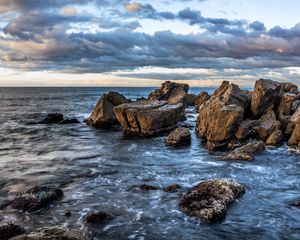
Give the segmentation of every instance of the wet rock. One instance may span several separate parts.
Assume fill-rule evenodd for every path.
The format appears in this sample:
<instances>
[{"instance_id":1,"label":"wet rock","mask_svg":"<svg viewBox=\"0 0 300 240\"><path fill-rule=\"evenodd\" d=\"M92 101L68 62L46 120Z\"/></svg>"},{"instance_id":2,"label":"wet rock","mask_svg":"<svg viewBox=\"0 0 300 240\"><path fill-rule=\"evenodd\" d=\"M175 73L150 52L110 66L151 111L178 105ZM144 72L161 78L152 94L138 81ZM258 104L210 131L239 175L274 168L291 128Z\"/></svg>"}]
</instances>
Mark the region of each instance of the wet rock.
<instances>
[{"instance_id":1,"label":"wet rock","mask_svg":"<svg viewBox=\"0 0 300 240\"><path fill-rule=\"evenodd\" d=\"M300 199L299 201L295 201L297 202L291 204L291 205L300 209Z\"/></svg>"},{"instance_id":2,"label":"wet rock","mask_svg":"<svg viewBox=\"0 0 300 240\"><path fill-rule=\"evenodd\" d=\"M195 108L198 112L200 106L204 103L210 99L210 95L206 92L200 92L196 99L195 100Z\"/></svg>"},{"instance_id":3,"label":"wet rock","mask_svg":"<svg viewBox=\"0 0 300 240\"><path fill-rule=\"evenodd\" d=\"M259 136L262 140L266 141L271 134L275 131L280 129L281 128L281 124L280 122L276 120L276 116L273 110L268 110L262 117L260 120L261 122L261 124L259 128Z\"/></svg>"},{"instance_id":4,"label":"wet rock","mask_svg":"<svg viewBox=\"0 0 300 240\"><path fill-rule=\"evenodd\" d=\"M22 193L20 193L12 200L11 207L17 209L22 209L20 210L31 212L36 211L50 204L54 201L59 200L63 195L63 191L60 189L52 187L46 186L36 186Z\"/></svg>"},{"instance_id":5,"label":"wet rock","mask_svg":"<svg viewBox=\"0 0 300 240\"><path fill-rule=\"evenodd\" d=\"M103 223L108 220L112 219L112 216L104 212L97 212L89 214L86 218L86 222L88 223L95 224L99 224Z\"/></svg>"},{"instance_id":6,"label":"wet rock","mask_svg":"<svg viewBox=\"0 0 300 240\"><path fill-rule=\"evenodd\" d=\"M194 217L204 222L210 223L214 223L222 221L225 218L228 208L232 205L236 198L240 197L245 191L244 186L232 180L228 179L213 179L211 180L207 180L202 182L188 190L181 198L179 201L179 206L183 212L191 217Z\"/></svg>"},{"instance_id":7,"label":"wet rock","mask_svg":"<svg viewBox=\"0 0 300 240\"><path fill-rule=\"evenodd\" d=\"M169 104L165 101L139 101L141 102L129 103L120 105L114 108L115 115L120 123L124 133L128 135L150 137L158 135L172 130L177 127L178 122L185 119L185 109L183 103L173 104L174 105Z\"/></svg>"},{"instance_id":8,"label":"wet rock","mask_svg":"<svg viewBox=\"0 0 300 240\"><path fill-rule=\"evenodd\" d=\"M102 128L108 128L112 125L114 124L118 124L118 122L115 115L113 110L115 106L130 102L128 99L127 99L121 94L117 92L107 92L109 93L103 95L97 103L95 108L90 116L87 120L87 124L95 127Z\"/></svg>"},{"instance_id":9,"label":"wet rock","mask_svg":"<svg viewBox=\"0 0 300 240\"><path fill-rule=\"evenodd\" d=\"M168 186L163 189L163 191L168 193L177 192L182 188L181 185L177 184L173 184L173 185Z\"/></svg>"},{"instance_id":10,"label":"wet rock","mask_svg":"<svg viewBox=\"0 0 300 240\"><path fill-rule=\"evenodd\" d=\"M283 134L281 130L277 130L273 132L268 138L266 142L267 145L277 146L282 140L283 138Z\"/></svg>"},{"instance_id":11,"label":"wet rock","mask_svg":"<svg viewBox=\"0 0 300 240\"><path fill-rule=\"evenodd\" d=\"M22 227L18 225L10 223L8 223L6 224L0 225L0 240L7 240L19 235L21 235L25 233L25 229Z\"/></svg>"},{"instance_id":12,"label":"wet rock","mask_svg":"<svg viewBox=\"0 0 300 240\"><path fill-rule=\"evenodd\" d=\"M279 97L280 91L280 84L271 80L261 79L257 81L256 81L253 93L252 92L251 104L251 108L252 114L256 117L260 117L269 109L273 109L274 106L277 102Z\"/></svg>"},{"instance_id":13,"label":"wet rock","mask_svg":"<svg viewBox=\"0 0 300 240\"><path fill-rule=\"evenodd\" d=\"M191 134L189 129L187 128L180 127L171 132L166 139L165 143L166 143L167 146L186 146L190 144L191 142Z\"/></svg>"},{"instance_id":14,"label":"wet rock","mask_svg":"<svg viewBox=\"0 0 300 240\"><path fill-rule=\"evenodd\" d=\"M257 154L261 153L265 148L265 144L261 141L254 141L245 145L234 150L227 155L221 158L224 160L239 160L250 161L254 159L254 155Z\"/></svg>"},{"instance_id":15,"label":"wet rock","mask_svg":"<svg viewBox=\"0 0 300 240\"><path fill-rule=\"evenodd\" d=\"M66 124L64 125L71 124L77 124L81 122L79 120L75 118L70 118L72 119L65 119L58 123L61 124Z\"/></svg>"},{"instance_id":16,"label":"wet rock","mask_svg":"<svg viewBox=\"0 0 300 240\"><path fill-rule=\"evenodd\" d=\"M257 128L260 124L260 121L258 120L253 120L247 119L243 121L238 128L235 134L235 137L238 139L245 139L251 136L255 136L257 133Z\"/></svg>"},{"instance_id":17,"label":"wet rock","mask_svg":"<svg viewBox=\"0 0 300 240\"><path fill-rule=\"evenodd\" d=\"M143 184L138 187L142 190L148 191L151 190L157 190L161 188L155 186L144 184Z\"/></svg>"},{"instance_id":18,"label":"wet rock","mask_svg":"<svg viewBox=\"0 0 300 240\"><path fill-rule=\"evenodd\" d=\"M151 100L164 100L171 104L183 103L184 105L186 102L187 94L189 89L189 85L187 84L182 84L174 82L168 81L167 81L162 84L160 88L149 94L148 99Z\"/></svg>"},{"instance_id":19,"label":"wet rock","mask_svg":"<svg viewBox=\"0 0 300 240\"><path fill-rule=\"evenodd\" d=\"M67 217L71 217L72 215L73 214L69 211L65 213L66 218Z\"/></svg>"},{"instance_id":20,"label":"wet rock","mask_svg":"<svg viewBox=\"0 0 300 240\"><path fill-rule=\"evenodd\" d=\"M37 123L40 124L56 124L61 122L65 119L64 118L63 114L57 113L52 113L48 114L46 118L39 122Z\"/></svg>"},{"instance_id":21,"label":"wet rock","mask_svg":"<svg viewBox=\"0 0 300 240\"><path fill-rule=\"evenodd\" d=\"M38 229L34 231L27 235L23 235L12 238L12 240L91 240L93 239L91 235L91 234L84 230L70 229L60 226L55 226L53 227L46 227Z\"/></svg>"}]
</instances>

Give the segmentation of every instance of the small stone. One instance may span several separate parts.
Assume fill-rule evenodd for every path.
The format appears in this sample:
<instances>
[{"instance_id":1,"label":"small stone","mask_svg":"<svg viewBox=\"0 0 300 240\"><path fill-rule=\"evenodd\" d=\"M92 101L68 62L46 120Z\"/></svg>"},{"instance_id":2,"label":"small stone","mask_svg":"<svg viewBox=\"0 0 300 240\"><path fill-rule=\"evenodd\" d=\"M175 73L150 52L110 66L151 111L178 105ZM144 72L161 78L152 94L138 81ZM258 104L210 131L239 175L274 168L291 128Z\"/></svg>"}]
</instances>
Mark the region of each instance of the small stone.
<instances>
[{"instance_id":1,"label":"small stone","mask_svg":"<svg viewBox=\"0 0 300 240\"><path fill-rule=\"evenodd\" d=\"M159 188L155 186L144 184L143 184L138 187L142 190L150 191L148 190L158 190Z\"/></svg>"},{"instance_id":2,"label":"small stone","mask_svg":"<svg viewBox=\"0 0 300 240\"><path fill-rule=\"evenodd\" d=\"M112 216L104 212L94 212L96 213L89 214L86 218L86 222L88 223L97 224L102 223L108 220L112 219Z\"/></svg>"},{"instance_id":3,"label":"small stone","mask_svg":"<svg viewBox=\"0 0 300 240\"><path fill-rule=\"evenodd\" d=\"M168 193L177 192L182 188L181 185L177 184L173 184L173 185L168 186L163 189L163 191Z\"/></svg>"}]
</instances>

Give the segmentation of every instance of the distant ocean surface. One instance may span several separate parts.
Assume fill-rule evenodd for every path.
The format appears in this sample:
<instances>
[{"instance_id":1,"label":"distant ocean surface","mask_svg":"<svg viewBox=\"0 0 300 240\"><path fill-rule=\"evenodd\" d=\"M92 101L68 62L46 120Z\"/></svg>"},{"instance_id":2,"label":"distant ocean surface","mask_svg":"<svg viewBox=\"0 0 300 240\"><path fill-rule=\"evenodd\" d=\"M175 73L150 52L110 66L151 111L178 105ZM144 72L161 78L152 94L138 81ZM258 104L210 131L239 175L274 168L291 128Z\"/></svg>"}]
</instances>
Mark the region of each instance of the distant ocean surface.
<instances>
[{"instance_id":1,"label":"distant ocean surface","mask_svg":"<svg viewBox=\"0 0 300 240\"><path fill-rule=\"evenodd\" d=\"M193 239L197 240L240 239L300 239L300 212L289 204L300 198L300 156L290 151L284 146L277 148L269 148L252 162L220 161L221 152L208 153L192 129L192 143L190 147L176 149L164 146L164 137L145 139L124 137L120 128L114 128L110 130L95 129L82 122L88 117L101 95L109 91L117 91L132 99L146 97L155 88L0 88L0 202L8 197L36 185L51 184L62 186L65 196L62 200L36 213L25 213L10 209L0 210L0 220L11 220L27 228L28 232L39 227L58 225L63 225L72 228L85 228L84 219L87 213L95 211L104 211L114 216L113 220L92 229L98 239L130 239L134 240L153 239ZM162 187L177 183L186 189L207 178L231 178L246 186L246 194L231 207L225 220L221 224L207 225L188 217L179 210L177 193L165 193L161 191L143 191L132 189L132 186L146 184ZM77 118L83 123L71 125L27 125L28 122L40 120L48 113L61 112L67 117ZM195 125L197 114L193 108L187 108L187 123ZM204 90L211 93L214 89L191 88L190 93L196 94ZM65 216L66 211L72 213L70 217Z\"/></svg>"}]
</instances>

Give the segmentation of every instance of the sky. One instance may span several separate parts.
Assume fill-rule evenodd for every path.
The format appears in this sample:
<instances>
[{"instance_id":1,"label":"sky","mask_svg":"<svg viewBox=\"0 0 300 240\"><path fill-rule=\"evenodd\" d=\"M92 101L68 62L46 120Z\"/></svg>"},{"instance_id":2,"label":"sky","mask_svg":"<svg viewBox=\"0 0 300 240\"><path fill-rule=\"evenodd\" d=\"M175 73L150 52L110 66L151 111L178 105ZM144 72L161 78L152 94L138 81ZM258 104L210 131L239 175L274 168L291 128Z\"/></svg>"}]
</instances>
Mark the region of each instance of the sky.
<instances>
[{"instance_id":1,"label":"sky","mask_svg":"<svg viewBox=\"0 0 300 240\"><path fill-rule=\"evenodd\" d=\"M300 0L179 0L85 0L0 0L0 86L158 86L162 81L171 80L188 83L192 86L218 86L224 79L245 87L251 87L258 78L269 78L277 81L290 82L300 85Z\"/></svg>"}]
</instances>

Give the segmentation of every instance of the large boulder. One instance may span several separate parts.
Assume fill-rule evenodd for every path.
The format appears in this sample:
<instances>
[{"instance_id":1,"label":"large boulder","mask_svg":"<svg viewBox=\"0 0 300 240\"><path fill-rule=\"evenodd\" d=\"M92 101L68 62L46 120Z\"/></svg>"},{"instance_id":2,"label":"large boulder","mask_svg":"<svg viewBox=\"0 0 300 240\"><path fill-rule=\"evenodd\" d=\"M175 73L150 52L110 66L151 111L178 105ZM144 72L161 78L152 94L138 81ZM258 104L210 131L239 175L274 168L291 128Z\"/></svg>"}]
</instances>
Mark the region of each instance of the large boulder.
<instances>
[{"instance_id":1,"label":"large boulder","mask_svg":"<svg viewBox=\"0 0 300 240\"><path fill-rule=\"evenodd\" d=\"M160 88L149 94L148 99L151 100L164 100L170 103L171 104L184 103L185 105L186 101L187 95L189 89L189 85L188 84L184 84L168 81L167 81L162 84Z\"/></svg>"},{"instance_id":2,"label":"large boulder","mask_svg":"<svg viewBox=\"0 0 300 240\"><path fill-rule=\"evenodd\" d=\"M240 124L243 120L244 114L244 109L248 106L249 102L249 98L247 94L238 87L237 85L224 81L220 87L216 90L209 100L202 104L199 109L199 115L197 120L196 129L198 135L203 138L210 142L222 142L230 140L234 135Z\"/></svg>"},{"instance_id":3,"label":"large boulder","mask_svg":"<svg viewBox=\"0 0 300 240\"><path fill-rule=\"evenodd\" d=\"M268 109L273 109L273 108L278 101L280 93L280 84L272 80L261 79L257 81L256 81L253 93L252 92L251 105L251 109L253 116L258 118L262 116Z\"/></svg>"},{"instance_id":4,"label":"large boulder","mask_svg":"<svg viewBox=\"0 0 300 240\"><path fill-rule=\"evenodd\" d=\"M222 221L225 218L228 208L232 205L236 198L240 197L245 191L244 186L232 180L228 179L214 179L208 180L202 182L188 190L179 200L179 206L184 213L192 217L194 217L204 222L210 223L214 223Z\"/></svg>"},{"instance_id":5,"label":"large boulder","mask_svg":"<svg viewBox=\"0 0 300 240\"><path fill-rule=\"evenodd\" d=\"M121 94L117 92L107 92L109 93L103 95L97 103L96 106L90 116L87 120L87 123L92 126L102 128L107 128L114 124L118 124L118 122L114 113L113 110L114 107L122 104L131 102L127 99Z\"/></svg>"},{"instance_id":6,"label":"large boulder","mask_svg":"<svg viewBox=\"0 0 300 240\"><path fill-rule=\"evenodd\" d=\"M191 134L189 129L187 128L180 127L171 132L166 139L165 143L166 143L167 146L185 146L190 144L191 142Z\"/></svg>"},{"instance_id":7,"label":"large boulder","mask_svg":"<svg viewBox=\"0 0 300 240\"><path fill-rule=\"evenodd\" d=\"M10 240L91 240L94 238L87 231L78 229L68 229L65 227L59 226L55 226L53 227L46 227L38 229L34 231L27 235L21 235L13 238Z\"/></svg>"},{"instance_id":8,"label":"large boulder","mask_svg":"<svg viewBox=\"0 0 300 240\"><path fill-rule=\"evenodd\" d=\"M128 103L120 105L114 108L114 112L118 121L119 121L123 130L125 134L129 135L151 137L160 134L164 132L168 132L176 128L178 122L185 119L185 109L183 103L173 104L169 104L165 101L159 101L155 100L153 101L141 101L132 103Z\"/></svg>"},{"instance_id":9,"label":"large boulder","mask_svg":"<svg viewBox=\"0 0 300 240\"><path fill-rule=\"evenodd\" d=\"M200 106L204 103L210 99L210 95L206 92L203 91L202 93L201 91L195 100L195 108L198 112Z\"/></svg>"},{"instance_id":10,"label":"large boulder","mask_svg":"<svg viewBox=\"0 0 300 240\"><path fill-rule=\"evenodd\" d=\"M5 223L7 224L0 225L0 240L7 240L19 235L21 235L25 233L25 229L22 227L18 225L11 223Z\"/></svg>"},{"instance_id":11,"label":"large boulder","mask_svg":"<svg viewBox=\"0 0 300 240\"><path fill-rule=\"evenodd\" d=\"M250 161L254 159L254 155L257 154L261 153L265 148L265 144L261 141L254 141L234 150L222 158L224 160L237 160Z\"/></svg>"},{"instance_id":12,"label":"large boulder","mask_svg":"<svg viewBox=\"0 0 300 240\"><path fill-rule=\"evenodd\" d=\"M271 134L275 131L280 129L281 127L281 122L276 120L276 116L273 110L268 110L262 117L260 120L261 122L261 124L259 128L259 136L262 140L266 141Z\"/></svg>"},{"instance_id":13,"label":"large boulder","mask_svg":"<svg viewBox=\"0 0 300 240\"><path fill-rule=\"evenodd\" d=\"M61 189L52 187L50 186L36 186L24 192L20 193L12 200L11 205L12 208L30 212L36 211L50 204L54 201L58 200L63 197L63 192Z\"/></svg>"}]
</instances>

